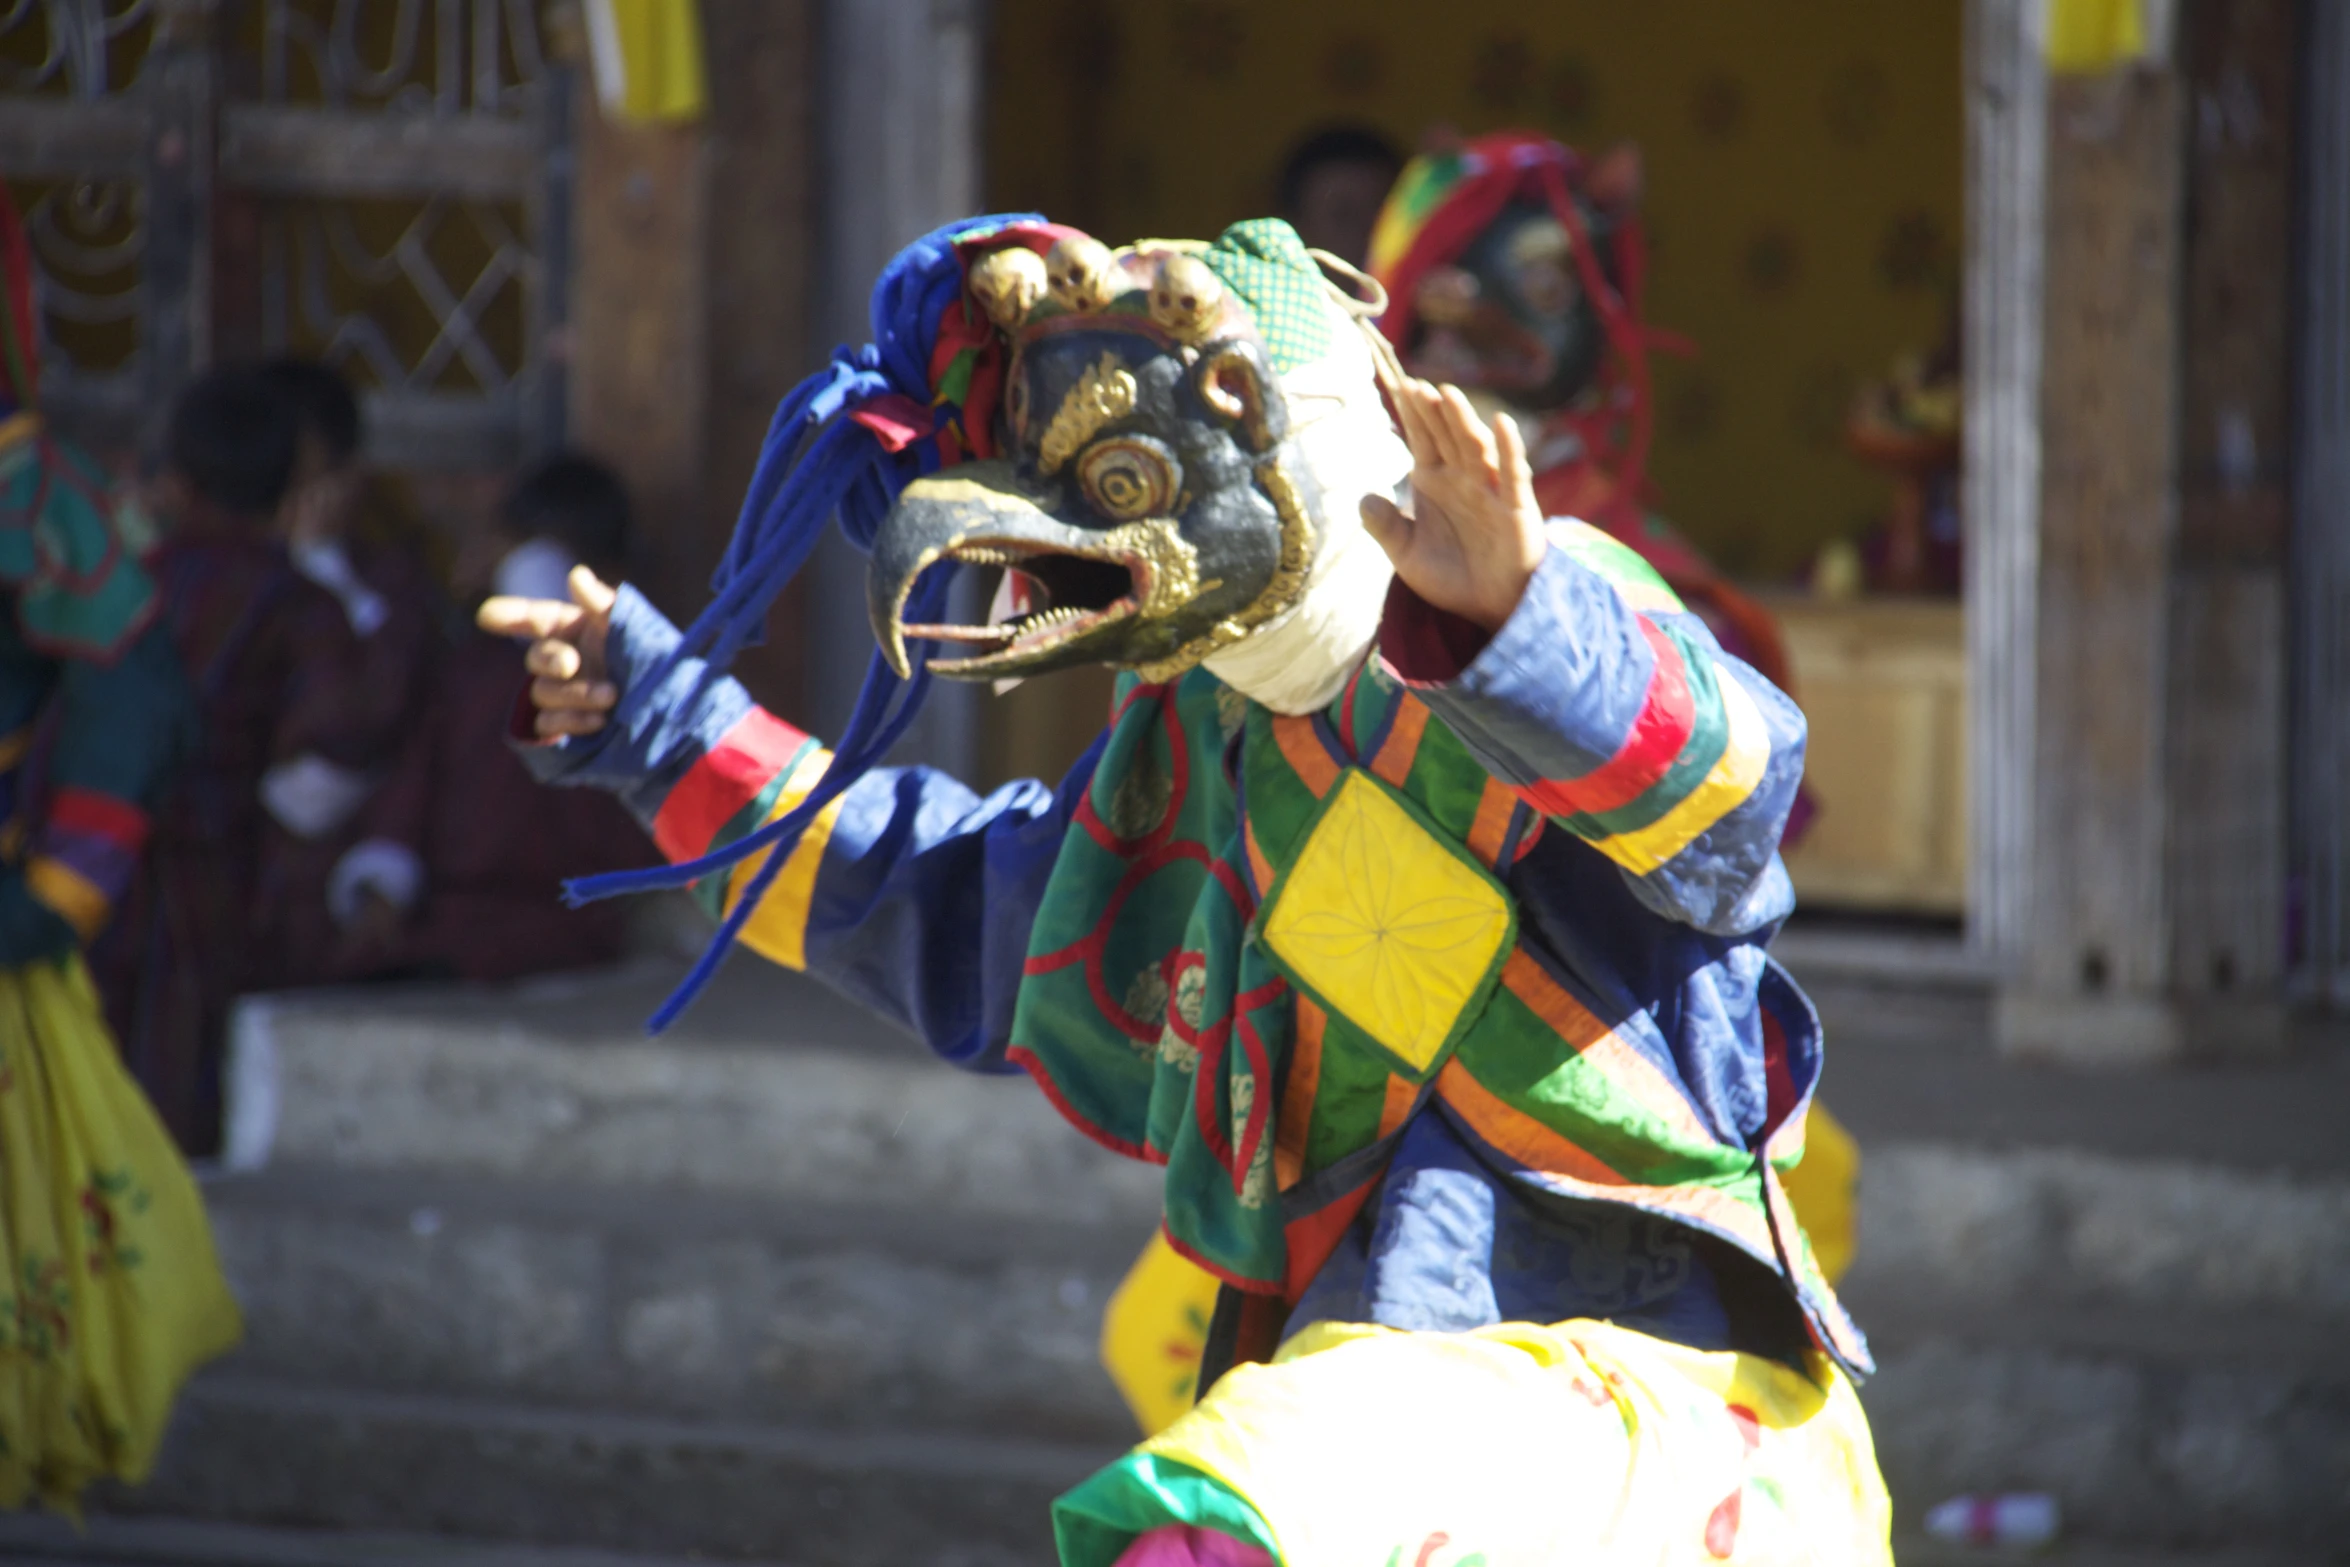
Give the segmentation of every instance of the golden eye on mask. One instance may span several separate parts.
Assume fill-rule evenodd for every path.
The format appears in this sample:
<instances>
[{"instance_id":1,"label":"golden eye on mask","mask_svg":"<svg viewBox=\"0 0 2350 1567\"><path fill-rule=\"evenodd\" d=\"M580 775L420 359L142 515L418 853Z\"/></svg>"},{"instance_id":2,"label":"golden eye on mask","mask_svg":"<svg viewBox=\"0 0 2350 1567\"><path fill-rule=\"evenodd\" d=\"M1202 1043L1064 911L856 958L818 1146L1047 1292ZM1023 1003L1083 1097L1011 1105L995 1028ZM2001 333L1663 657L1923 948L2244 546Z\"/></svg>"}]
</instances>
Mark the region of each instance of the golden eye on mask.
<instances>
[{"instance_id":1,"label":"golden eye on mask","mask_svg":"<svg viewBox=\"0 0 2350 1567\"><path fill-rule=\"evenodd\" d=\"M1129 435L1102 440L1089 448L1077 462L1078 481L1089 503L1104 516L1123 523L1171 513L1181 484L1181 468L1171 452L1161 443L1147 436Z\"/></svg>"}]
</instances>

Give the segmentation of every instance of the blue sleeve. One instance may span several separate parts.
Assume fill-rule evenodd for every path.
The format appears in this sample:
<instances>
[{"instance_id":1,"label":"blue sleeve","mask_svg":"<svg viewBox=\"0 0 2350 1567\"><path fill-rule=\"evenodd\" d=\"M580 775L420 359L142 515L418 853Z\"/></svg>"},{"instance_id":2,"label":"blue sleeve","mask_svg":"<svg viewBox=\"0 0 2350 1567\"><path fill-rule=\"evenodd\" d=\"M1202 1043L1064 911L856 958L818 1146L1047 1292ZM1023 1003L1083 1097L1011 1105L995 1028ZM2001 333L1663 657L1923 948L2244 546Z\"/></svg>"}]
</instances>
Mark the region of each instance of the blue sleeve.
<instances>
[{"instance_id":1,"label":"blue sleeve","mask_svg":"<svg viewBox=\"0 0 2350 1567\"><path fill-rule=\"evenodd\" d=\"M1095 762L1090 752L1057 790L1024 780L982 797L942 771L919 767L879 769L856 781L818 815L745 924L741 941L775 962L812 973L919 1037L943 1058L974 1070L1001 1071L1031 926L1071 816ZM688 659L672 671L653 700L631 705L611 729L588 740L524 746L525 758L544 781L604 787L620 796L671 861L689 861L726 846L800 805L831 763L831 754L806 734L754 705L738 683ZM605 654L611 679L625 694L667 659L679 633L633 589L622 589ZM730 911L760 867L757 856L697 888L712 914Z\"/></svg>"}]
</instances>

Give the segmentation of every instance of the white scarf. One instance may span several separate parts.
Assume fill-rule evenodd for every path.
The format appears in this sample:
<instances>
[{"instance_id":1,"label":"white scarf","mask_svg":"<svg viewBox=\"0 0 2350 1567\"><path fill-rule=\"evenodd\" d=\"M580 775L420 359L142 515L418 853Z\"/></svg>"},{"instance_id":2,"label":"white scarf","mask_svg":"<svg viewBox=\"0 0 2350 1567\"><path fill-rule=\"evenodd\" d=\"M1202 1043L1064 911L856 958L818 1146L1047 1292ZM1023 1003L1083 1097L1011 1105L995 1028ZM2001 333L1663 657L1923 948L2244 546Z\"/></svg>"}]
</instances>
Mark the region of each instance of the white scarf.
<instances>
[{"instance_id":1,"label":"white scarf","mask_svg":"<svg viewBox=\"0 0 2350 1567\"><path fill-rule=\"evenodd\" d=\"M1413 465L1409 451L1395 431L1378 393L1369 352L1351 323L1334 330L1332 352L1282 379L1305 497L1323 525L1322 540L1300 600L1292 609L1233 646L1210 655L1203 663L1216 677L1274 712L1291 715L1316 712L1335 699L1376 638L1392 571L1387 555L1360 524L1359 501L1369 493L1398 499Z\"/></svg>"}]
</instances>

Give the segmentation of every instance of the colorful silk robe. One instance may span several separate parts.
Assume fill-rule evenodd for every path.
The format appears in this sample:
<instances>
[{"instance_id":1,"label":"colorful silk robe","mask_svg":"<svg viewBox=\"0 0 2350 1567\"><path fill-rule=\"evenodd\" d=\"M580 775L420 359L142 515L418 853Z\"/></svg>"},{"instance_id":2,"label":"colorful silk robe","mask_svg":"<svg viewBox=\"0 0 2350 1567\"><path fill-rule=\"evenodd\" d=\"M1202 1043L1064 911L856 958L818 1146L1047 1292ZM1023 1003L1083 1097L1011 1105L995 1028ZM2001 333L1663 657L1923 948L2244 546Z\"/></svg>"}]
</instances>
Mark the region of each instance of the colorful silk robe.
<instances>
[{"instance_id":1,"label":"colorful silk robe","mask_svg":"<svg viewBox=\"0 0 2350 1567\"><path fill-rule=\"evenodd\" d=\"M1197 670L1167 686L1122 681L1111 729L1057 791L1017 783L984 800L925 768L870 774L828 807L754 912L743 939L776 961L816 972L971 1068L1025 1067L1072 1122L1113 1149L1168 1166L1165 1224L1171 1242L1239 1289L1298 1300L1380 1179L1407 1122L1441 1113L1501 1176L1536 1192L1633 1207L1726 1241L1784 1279L1822 1348L1860 1369L1867 1351L1812 1262L1781 1186L1821 1064L1817 1018L1761 946L1793 901L1775 848L1802 770L1802 716L1780 692L1726 654L1635 554L1582 524L1562 524L1516 615L1490 639L1396 588L1375 656L1325 714L1282 718ZM803 799L828 761L817 743L688 666L639 719L590 746L541 748L541 775L618 788L672 859L728 843ZM623 594L609 650L620 683L660 662L676 634L633 594ZM738 898L755 862L708 896Z\"/></svg>"}]
</instances>

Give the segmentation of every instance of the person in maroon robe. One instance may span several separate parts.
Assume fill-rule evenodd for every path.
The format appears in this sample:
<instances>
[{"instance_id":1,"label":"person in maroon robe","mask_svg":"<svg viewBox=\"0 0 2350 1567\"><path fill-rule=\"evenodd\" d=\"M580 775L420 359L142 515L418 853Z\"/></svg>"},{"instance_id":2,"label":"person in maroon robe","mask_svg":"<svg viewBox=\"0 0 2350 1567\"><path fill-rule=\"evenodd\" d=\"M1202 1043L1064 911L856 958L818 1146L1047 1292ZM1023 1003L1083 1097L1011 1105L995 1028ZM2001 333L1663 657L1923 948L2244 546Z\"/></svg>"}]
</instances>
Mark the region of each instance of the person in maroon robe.
<instances>
[{"instance_id":1,"label":"person in maroon robe","mask_svg":"<svg viewBox=\"0 0 2350 1567\"><path fill-rule=\"evenodd\" d=\"M197 700L199 740L157 804L146 852L117 918L91 952L92 968L126 1061L185 1152L200 1158L218 1150L221 1118L220 1066L230 1005L267 973L260 958L259 878L273 824L268 779L308 757L333 770L363 771L377 741L365 718L347 706L357 652L340 604L296 569L273 527L295 467L299 436L295 412L276 388L254 370L213 370L189 386L173 408L157 501L168 535L149 563L160 587L165 625Z\"/></svg>"},{"instance_id":2,"label":"person in maroon robe","mask_svg":"<svg viewBox=\"0 0 2350 1567\"><path fill-rule=\"evenodd\" d=\"M446 660L433 705L365 813L366 836L338 861L327 895L344 943L344 977L446 977L488 982L608 964L622 956L627 936L624 911L613 902L567 909L558 895L565 878L648 863L654 858L622 808L599 792L540 790L505 741L509 717L526 679L520 645L476 630L461 638ZM601 573L622 569L629 552L629 500L611 471L582 456L557 456L525 474L503 501L499 529L459 554L459 592L470 602L490 594L559 595L572 567L584 564Z\"/></svg>"},{"instance_id":3,"label":"person in maroon robe","mask_svg":"<svg viewBox=\"0 0 2350 1567\"><path fill-rule=\"evenodd\" d=\"M315 986L342 979L340 934L328 915L328 889L335 865L362 837L364 809L427 714L455 626L453 610L430 564L419 529L404 525L362 458L363 430L358 400L340 374L316 361L288 358L267 362L261 371L294 407L302 429L295 478L279 514L281 532L296 570L336 597L357 647L352 680L343 699L355 727L374 737L363 771L345 773L316 757L302 758L273 774L269 796L276 828L266 844L260 891L262 980L270 989Z\"/></svg>"}]
</instances>

